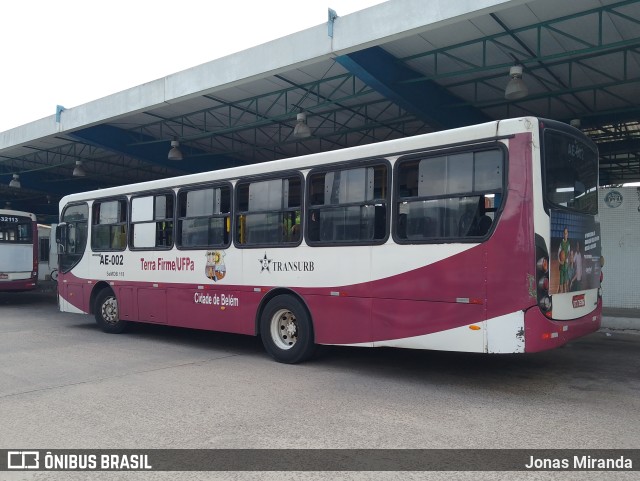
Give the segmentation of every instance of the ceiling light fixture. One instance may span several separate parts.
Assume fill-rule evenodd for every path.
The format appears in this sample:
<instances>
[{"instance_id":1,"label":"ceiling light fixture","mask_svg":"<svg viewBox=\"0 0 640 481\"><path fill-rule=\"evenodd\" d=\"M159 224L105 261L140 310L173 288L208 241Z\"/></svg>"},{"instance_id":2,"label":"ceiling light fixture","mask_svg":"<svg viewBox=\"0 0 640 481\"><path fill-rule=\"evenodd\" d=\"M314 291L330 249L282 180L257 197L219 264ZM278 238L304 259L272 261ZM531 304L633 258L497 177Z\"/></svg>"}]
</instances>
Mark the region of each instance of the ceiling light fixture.
<instances>
[{"instance_id":1,"label":"ceiling light fixture","mask_svg":"<svg viewBox=\"0 0 640 481\"><path fill-rule=\"evenodd\" d=\"M294 128L293 135L296 138L307 138L311 136L311 132L309 127L306 122L306 113L297 113L296 124Z\"/></svg>"},{"instance_id":2,"label":"ceiling light fixture","mask_svg":"<svg viewBox=\"0 0 640 481\"><path fill-rule=\"evenodd\" d=\"M82 166L82 161L76 161L76 166L73 171L72 175L75 177L82 177L86 176L86 172L84 170Z\"/></svg>"},{"instance_id":3,"label":"ceiling light fixture","mask_svg":"<svg viewBox=\"0 0 640 481\"><path fill-rule=\"evenodd\" d=\"M175 140L171 141L171 148L168 154L168 160L174 161L178 161L183 160L183 155L180 149L179 150L179 145L180 145L178 140Z\"/></svg>"},{"instance_id":4,"label":"ceiling light fixture","mask_svg":"<svg viewBox=\"0 0 640 481\"><path fill-rule=\"evenodd\" d=\"M528 95L528 88L522 78L523 70L523 65L518 64L511 67L509 74L511 78L508 83L505 90L505 99L510 100L515 100L523 98Z\"/></svg>"},{"instance_id":5,"label":"ceiling light fixture","mask_svg":"<svg viewBox=\"0 0 640 481\"><path fill-rule=\"evenodd\" d=\"M13 179L10 181L9 186L9 187L16 188L21 188L21 183L19 179L19 175L17 174L13 174Z\"/></svg>"}]
</instances>

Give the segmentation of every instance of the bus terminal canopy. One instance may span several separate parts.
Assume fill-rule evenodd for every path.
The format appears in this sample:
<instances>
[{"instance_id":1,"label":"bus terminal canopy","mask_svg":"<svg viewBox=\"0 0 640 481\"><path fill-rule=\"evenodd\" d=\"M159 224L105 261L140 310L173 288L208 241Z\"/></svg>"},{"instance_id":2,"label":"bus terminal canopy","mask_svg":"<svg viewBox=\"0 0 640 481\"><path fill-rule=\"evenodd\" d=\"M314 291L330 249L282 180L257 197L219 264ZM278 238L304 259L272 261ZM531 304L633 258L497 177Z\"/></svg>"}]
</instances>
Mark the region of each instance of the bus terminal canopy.
<instances>
[{"instance_id":1,"label":"bus terminal canopy","mask_svg":"<svg viewBox=\"0 0 640 481\"><path fill-rule=\"evenodd\" d=\"M337 149L506 118L530 115L563 121L579 127L599 145L601 186L640 180L640 0L560 2L548 0L391 0L343 17L331 15L326 23L67 110L60 107L49 117L0 133L0 206L38 213L43 220L56 220L58 200L66 194Z\"/></svg>"}]
</instances>

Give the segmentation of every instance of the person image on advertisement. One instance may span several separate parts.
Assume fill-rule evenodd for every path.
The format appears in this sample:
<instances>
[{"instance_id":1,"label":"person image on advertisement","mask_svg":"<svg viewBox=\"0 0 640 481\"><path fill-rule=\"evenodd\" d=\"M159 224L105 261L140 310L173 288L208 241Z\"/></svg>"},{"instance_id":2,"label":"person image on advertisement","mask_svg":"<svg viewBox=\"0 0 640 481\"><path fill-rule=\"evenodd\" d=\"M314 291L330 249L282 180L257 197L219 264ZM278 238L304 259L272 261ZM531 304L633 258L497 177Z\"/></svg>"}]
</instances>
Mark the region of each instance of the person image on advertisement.
<instances>
[{"instance_id":1,"label":"person image on advertisement","mask_svg":"<svg viewBox=\"0 0 640 481\"><path fill-rule=\"evenodd\" d=\"M572 291L577 291L582 290L582 278L583 262L583 258L580 249L580 243L578 240L575 245L575 252L573 252L574 266L574 274L571 280L571 287Z\"/></svg>"},{"instance_id":2,"label":"person image on advertisement","mask_svg":"<svg viewBox=\"0 0 640 481\"><path fill-rule=\"evenodd\" d=\"M566 226L563 231L563 238L560 242L557 255L558 255L559 269L559 280L558 293L562 293L567 292L570 279L568 277L568 269L570 249L569 234L568 229Z\"/></svg>"},{"instance_id":3,"label":"person image on advertisement","mask_svg":"<svg viewBox=\"0 0 640 481\"><path fill-rule=\"evenodd\" d=\"M574 255L574 251L570 250L568 262L566 262L567 266L566 278L567 282L565 292L572 292L572 281L574 277L575 269Z\"/></svg>"}]
</instances>

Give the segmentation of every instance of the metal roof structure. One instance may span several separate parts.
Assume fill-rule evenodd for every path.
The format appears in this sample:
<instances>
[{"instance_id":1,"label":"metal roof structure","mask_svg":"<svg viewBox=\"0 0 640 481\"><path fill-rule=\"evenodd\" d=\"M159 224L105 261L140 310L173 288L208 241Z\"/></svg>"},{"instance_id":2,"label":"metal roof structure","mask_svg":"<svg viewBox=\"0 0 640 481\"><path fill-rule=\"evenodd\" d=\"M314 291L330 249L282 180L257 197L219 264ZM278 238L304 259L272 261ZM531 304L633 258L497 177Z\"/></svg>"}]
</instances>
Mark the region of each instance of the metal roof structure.
<instances>
[{"instance_id":1,"label":"metal roof structure","mask_svg":"<svg viewBox=\"0 0 640 481\"><path fill-rule=\"evenodd\" d=\"M0 205L56 217L58 200L65 194L330 150L504 118L531 115L565 121L580 120L580 127L600 146L601 186L640 180L640 0L459 0L392 0L340 18L329 12L327 23L67 110L61 108L49 117L0 133ZM517 100L505 100L504 92L512 65L522 64L529 95ZM303 139L292 136L298 113L305 113L312 135ZM179 140L184 160L167 160L172 140ZM7 186L15 173L20 177L21 189ZM71 175L78 162L82 162L85 177Z\"/></svg>"}]
</instances>

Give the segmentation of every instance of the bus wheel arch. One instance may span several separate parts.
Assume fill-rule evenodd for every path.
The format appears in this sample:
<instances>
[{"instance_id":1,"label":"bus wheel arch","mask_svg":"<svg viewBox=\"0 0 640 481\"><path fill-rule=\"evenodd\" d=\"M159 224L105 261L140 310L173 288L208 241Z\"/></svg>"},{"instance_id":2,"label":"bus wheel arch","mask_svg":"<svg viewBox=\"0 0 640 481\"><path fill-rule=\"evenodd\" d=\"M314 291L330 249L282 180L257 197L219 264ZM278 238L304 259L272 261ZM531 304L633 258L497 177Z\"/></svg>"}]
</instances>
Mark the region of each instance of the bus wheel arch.
<instances>
[{"instance_id":1,"label":"bus wheel arch","mask_svg":"<svg viewBox=\"0 0 640 481\"><path fill-rule=\"evenodd\" d=\"M106 289L112 290L110 285L106 282L102 281L96 283L93 288L90 296L89 303L89 314L95 314L96 301L97 297L100 293L102 291Z\"/></svg>"},{"instance_id":2,"label":"bus wheel arch","mask_svg":"<svg viewBox=\"0 0 640 481\"><path fill-rule=\"evenodd\" d=\"M98 283L95 287L91 295L90 304L90 310L95 316L96 322L103 332L116 334L124 331L127 327L128 322L120 319L119 315L118 302L117 298L112 288L107 283Z\"/></svg>"},{"instance_id":3,"label":"bus wheel arch","mask_svg":"<svg viewBox=\"0 0 640 481\"><path fill-rule=\"evenodd\" d=\"M287 289L274 289L262 300L256 320L257 324L256 328L262 339L263 344L266 350L276 361L291 364L302 362L309 359L315 350L315 344L314 329L311 314L304 300L296 293Z\"/></svg>"}]
</instances>

